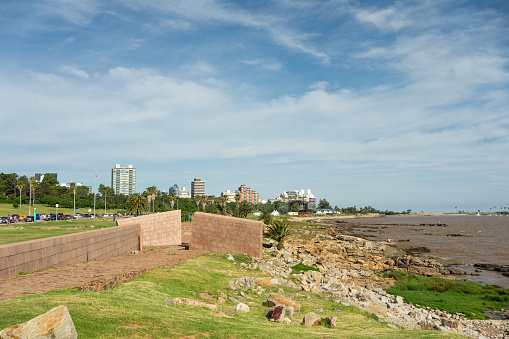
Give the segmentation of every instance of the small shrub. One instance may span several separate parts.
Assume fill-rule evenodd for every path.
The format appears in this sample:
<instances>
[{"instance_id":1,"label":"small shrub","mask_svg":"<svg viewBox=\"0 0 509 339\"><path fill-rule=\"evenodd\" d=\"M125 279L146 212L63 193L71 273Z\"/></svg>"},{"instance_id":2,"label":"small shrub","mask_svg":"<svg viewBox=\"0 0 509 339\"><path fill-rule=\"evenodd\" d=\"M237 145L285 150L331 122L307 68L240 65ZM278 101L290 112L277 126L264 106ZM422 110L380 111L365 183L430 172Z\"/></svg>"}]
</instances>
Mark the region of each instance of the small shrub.
<instances>
[{"instance_id":1,"label":"small shrub","mask_svg":"<svg viewBox=\"0 0 509 339\"><path fill-rule=\"evenodd\" d=\"M249 256L241 254L234 254L233 257L234 258L236 262L246 263L247 264L252 263L252 258Z\"/></svg>"},{"instance_id":2,"label":"small shrub","mask_svg":"<svg viewBox=\"0 0 509 339\"><path fill-rule=\"evenodd\" d=\"M317 268L308 266L301 263L300 263L296 265L292 267L291 266L292 274L299 274L308 271L319 271L319 269Z\"/></svg>"}]
</instances>

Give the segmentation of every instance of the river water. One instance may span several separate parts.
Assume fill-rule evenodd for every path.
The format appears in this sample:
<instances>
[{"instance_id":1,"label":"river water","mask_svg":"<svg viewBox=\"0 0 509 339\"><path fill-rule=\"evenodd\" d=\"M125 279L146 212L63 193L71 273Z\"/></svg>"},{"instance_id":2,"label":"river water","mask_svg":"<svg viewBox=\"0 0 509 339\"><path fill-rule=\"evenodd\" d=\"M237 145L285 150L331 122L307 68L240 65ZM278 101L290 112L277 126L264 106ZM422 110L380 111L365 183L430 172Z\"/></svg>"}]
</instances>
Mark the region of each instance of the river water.
<instances>
[{"instance_id":1,"label":"river water","mask_svg":"<svg viewBox=\"0 0 509 339\"><path fill-rule=\"evenodd\" d=\"M370 239L382 241L388 238L393 239L395 243L399 242L414 246L426 246L432 251L420 256L433 258L446 264L453 264L470 273L475 272L474 263L487 263L501 265L509 265L509 216L500 216L492 215L486 216L464 215L440 216L389 216L377 218L346 219L354 224L359 224L359 227L354 227L354 232L364 234ZM502 276L499 272L481 270L478 276L460 276L475 282L500 285L505 288L509 288L509 277ZM446 223L447 227L433 226L428 224Z\"/></svg>"}]
</instances>

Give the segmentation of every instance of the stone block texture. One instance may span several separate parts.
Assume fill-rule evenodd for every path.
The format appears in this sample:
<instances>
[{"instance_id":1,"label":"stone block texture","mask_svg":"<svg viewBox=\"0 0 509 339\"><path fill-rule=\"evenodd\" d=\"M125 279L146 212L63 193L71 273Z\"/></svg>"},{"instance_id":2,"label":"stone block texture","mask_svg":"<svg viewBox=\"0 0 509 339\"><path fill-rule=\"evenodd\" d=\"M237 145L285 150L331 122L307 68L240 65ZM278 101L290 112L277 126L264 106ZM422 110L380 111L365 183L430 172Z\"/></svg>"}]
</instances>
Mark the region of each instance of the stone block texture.
<instances>
[{"instance_id":1,"label":"stone block texture","mask_svg":"<svg viewBox=\"0 0 509 339\"><path fill-rule=\"evenodd\" d=\"M76 264L86 261L105 259L128 253L140 249L140 243L141 231L139 225L128 225L130 226L115 227L35 240L4 245L0 245L0 278L6 278L18 275L21 272L33 272L49 268L52 266L59 267Z\"/></svg>"},{"instance_id":2,"label":"stone block texture","mask_svg":"<svg viewBox=\"0 0 509 339\"><path fill-rule=\"evenodd\" d=\"M202 250L215 253L222 253L243 254L258 258L262 258L263 222L238 218L198 212L196 212L193 217L191 232L191 238L190 249L195 250Z\"/></svg>"},{"instance_id":3,"label":"stone block texture","mask_svg":"<svg viewBox=\"0 0 509 339\"><path fill-rule=\"evenodd\" d=\"M142 243L143 247L150 246L157 246L178 245L182 245L181 228L181 210L174 210L176 211L171 211L135 217L119 219L117 221L117 226L136 225L141 226L142 236Z\"/></svg>"}]
</instances>

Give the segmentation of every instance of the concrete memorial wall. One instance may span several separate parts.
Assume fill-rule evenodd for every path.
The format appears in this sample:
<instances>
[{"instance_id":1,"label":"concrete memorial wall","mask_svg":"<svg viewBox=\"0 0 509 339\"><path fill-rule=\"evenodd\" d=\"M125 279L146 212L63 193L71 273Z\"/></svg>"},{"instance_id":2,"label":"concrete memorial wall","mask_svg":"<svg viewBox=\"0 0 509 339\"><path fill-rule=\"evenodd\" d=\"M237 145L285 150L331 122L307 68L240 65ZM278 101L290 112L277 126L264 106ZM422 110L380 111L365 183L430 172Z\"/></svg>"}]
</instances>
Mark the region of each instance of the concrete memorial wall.
<instances>
[{"instance_id":1,"label":"concrete memorial wall","mask_svg":"<svg viewBox=\"0 0 509 339\"><path fill-rule=\"evenodd\" d=\"M205 213L197 212L193 216L192 222L190 250L203 250L216 253L222 253L243 254L258 258L262 257L263 226L263 222L251 220Z\"/></svg>"},{"instance_id":2,"label":"concrete memorial wall","mask_svg":"<svg viewBox=\"0 0 509 339\"><path fill-rule=\"evenodd\" d=\"M141 231L138 225L130 225L132 226L115 227L47 238L3 245L0 245L0 278L6 278L18 275L21 272L33 272L53 267L62 267L68 265L72 265L96 259L100 260L128 253L140 249L140 243Z\"/></svg>"},{"instance_id":3,"label":"concrete memorial wall","mask_svg":"<svg viewBox=\"0 0 509 339\"><path fill-rule=\"evenodd\" d=\"M138 225L142 231L142 246L156 246L181 245L182 241L181 232L181 211L179 210L165 212L152 214L136 217L117 219L117 225L121 226L132 225Z\"/></svg>"}]
</instances>

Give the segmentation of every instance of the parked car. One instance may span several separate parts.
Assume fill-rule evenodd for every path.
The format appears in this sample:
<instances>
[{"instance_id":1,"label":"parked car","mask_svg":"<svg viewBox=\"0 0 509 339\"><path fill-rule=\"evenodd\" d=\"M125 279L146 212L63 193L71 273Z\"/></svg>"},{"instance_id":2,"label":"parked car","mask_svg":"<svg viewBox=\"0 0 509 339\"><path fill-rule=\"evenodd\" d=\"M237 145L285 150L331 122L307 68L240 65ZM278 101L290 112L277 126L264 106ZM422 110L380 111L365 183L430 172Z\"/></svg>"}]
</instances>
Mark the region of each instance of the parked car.
<instances>
[{"instance_id":1,"label":"parked car","mask_svg":"<svg viewBox=\"0 0 509 339\"><path fill-rule=\"evenodd\" d=\"M64 215L64 218L67 220L73 219L73 216L69 215Z\"/></svg>"},{"instance_id":2,"label":"parked car","mask_svg":"<svg viewBox=\"0 0 509 339\"><path fill-rule=\"evenodd\" d=\"M34 218L35 220L34 216L26 216L25 218L25 222L34 222Z\"/></svg>"},{"instance_id":3,"label":"parked car","mask_svg":"<svg viewBox=\"0 0 509 339\"><path fill-rule=\"evenodd\" d=\"M9 224L9 218L7 217L1 217L0 220L0 224Z\"/></svg>"}]
</instances>

